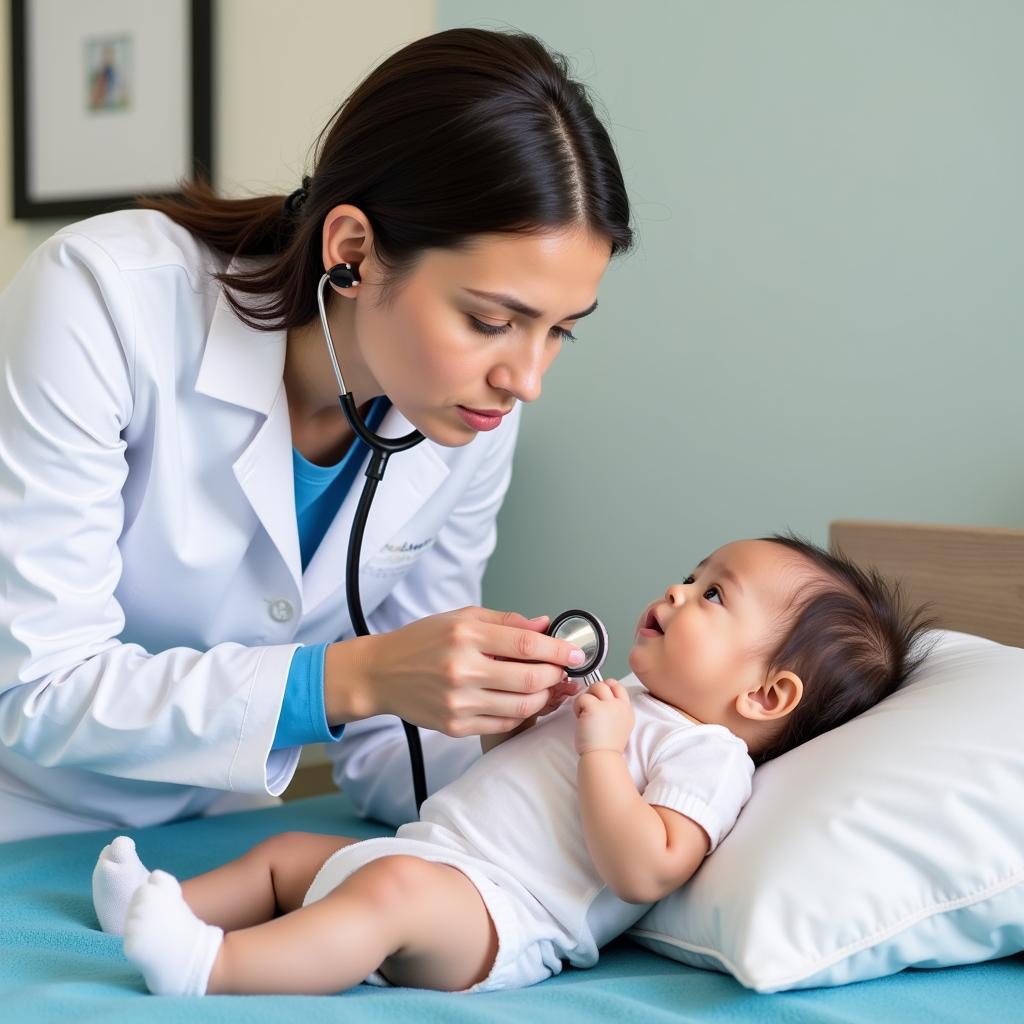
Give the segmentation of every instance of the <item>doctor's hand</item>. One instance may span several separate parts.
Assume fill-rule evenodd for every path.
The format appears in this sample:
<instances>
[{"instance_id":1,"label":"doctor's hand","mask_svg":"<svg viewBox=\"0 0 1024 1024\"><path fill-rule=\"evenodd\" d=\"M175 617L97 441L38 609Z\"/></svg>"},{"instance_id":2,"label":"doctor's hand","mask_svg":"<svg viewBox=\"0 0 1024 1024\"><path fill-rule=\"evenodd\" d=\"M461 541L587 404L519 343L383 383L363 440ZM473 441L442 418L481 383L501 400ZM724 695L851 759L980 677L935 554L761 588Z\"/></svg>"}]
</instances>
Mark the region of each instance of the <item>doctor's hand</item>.
<instances>
[{"instance_id":1,"label":"doctor's hand","mask_svg":"<svg viewBox=\"0 0 1024 1024\"><path fill-rule=\"evenodd\" d=\"M584 688L584 684L578 680L565 676L555 687L548 691L549 699L545 707L536 715L524 720L515 728L508 732L483 735L480 738L482 753L486 753L498 746L508 739L520 734L530 728L540 719L555 711L568 699L577 695Z\"/></svg>"},{"instance_id":2,"label":"doctor's hand","mask_svg":"<svg viewBox=\"0 0 1024 1024\"><path fill-rule=\"evenodd\" d=\"M428 617L392 632L329 645L325 661L325 705L331 726L379 714L394 714L412 723L456 737L510 732L548 707L559 695L551 692L563 682L564 668L583 663L583 653L571 643L546 636L547 615L530 620L516 613L469 607ZM577 661L570 656L579 651Z\"/></svg>"}]
</instances>

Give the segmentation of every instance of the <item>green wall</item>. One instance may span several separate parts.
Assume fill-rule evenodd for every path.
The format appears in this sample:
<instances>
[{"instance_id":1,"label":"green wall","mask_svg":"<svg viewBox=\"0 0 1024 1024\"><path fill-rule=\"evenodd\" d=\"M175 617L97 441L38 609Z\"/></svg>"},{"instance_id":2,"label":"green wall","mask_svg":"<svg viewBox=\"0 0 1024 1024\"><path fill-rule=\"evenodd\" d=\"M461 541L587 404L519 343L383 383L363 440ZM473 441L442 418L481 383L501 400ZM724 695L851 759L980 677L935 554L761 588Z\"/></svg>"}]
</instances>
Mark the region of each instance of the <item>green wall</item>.
<instances>
[{"instance_id":1,"label":"green wall","mask_svg":"<svg viewBox=\"0 0 1024 1024\"><path fill-rule=\"evenodd\" d=\"M519 27L567 54L607 110L634 203L639 251L613 265L604 282L599 313L579 326L580 343L565 349L546 380L544 398L529 411L485 591L487 604L534 614L580 604L605 617L613 643L608 671L622 674L636 616L642 606L722 542L792 528L822 543L835 517L1024 527L1024 3L906 0L613 3L439 0L439 26Z\"/></svg>"}]
</instances>

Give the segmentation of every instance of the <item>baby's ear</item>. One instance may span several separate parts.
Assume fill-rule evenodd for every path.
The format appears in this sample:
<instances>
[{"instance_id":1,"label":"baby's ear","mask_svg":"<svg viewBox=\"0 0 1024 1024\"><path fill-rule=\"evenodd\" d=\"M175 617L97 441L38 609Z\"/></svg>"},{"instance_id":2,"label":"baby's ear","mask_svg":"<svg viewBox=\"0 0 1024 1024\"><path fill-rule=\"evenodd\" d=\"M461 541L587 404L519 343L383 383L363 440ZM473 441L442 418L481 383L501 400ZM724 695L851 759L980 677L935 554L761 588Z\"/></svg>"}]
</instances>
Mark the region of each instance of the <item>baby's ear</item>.
<instances>
[{"instance_id":1,"label":"baby's ear","mask_svg":"<svg viewBox=\"0 0 1024 1024\"><path fill-rule=\"evenodd\" d=\"M741 716L754 721L776 721L785 717L795 709L802 698L803 692L802 680L794 672L783 670L770 672L761 685L740 694L736 699L736 710Z\"/></svg>"}]
</instances>

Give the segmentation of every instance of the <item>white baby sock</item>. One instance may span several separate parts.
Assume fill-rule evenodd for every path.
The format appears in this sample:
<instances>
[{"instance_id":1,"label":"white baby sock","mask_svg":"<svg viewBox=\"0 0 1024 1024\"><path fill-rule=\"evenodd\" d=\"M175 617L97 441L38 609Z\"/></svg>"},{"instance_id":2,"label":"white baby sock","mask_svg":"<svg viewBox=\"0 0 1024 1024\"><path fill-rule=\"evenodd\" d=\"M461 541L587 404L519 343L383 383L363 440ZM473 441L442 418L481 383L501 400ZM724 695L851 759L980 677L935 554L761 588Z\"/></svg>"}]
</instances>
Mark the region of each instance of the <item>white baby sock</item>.
<instances>
[{"instance_id":1,"label":"white baby sock","mask_svg":"<svg viewBox=\"0 0 1024 1024\"><path fill-rule=\"evenodd\" d=\"M223 939L223 931L198 919L184 900L179 883L172 875L159 870L153 872L132 898L125 921L124 953L140 970L151 993L162 995L205 995L210 974Z\"/></svg>"},{"instance_id":2,"label":"white baby sock","mask_svg":"<svg viewBox=\"0 0 1024 1024\"><path fill-rule=\"evenodd\" d=\"M138 858L134 842L129 836L119 836L103 849L97 861L92 878L93 901L96 914L103 931L115 935L123 935L125 917L130 902L137 888L147 880L149 871Z\"/></svg>"}]
</instances>

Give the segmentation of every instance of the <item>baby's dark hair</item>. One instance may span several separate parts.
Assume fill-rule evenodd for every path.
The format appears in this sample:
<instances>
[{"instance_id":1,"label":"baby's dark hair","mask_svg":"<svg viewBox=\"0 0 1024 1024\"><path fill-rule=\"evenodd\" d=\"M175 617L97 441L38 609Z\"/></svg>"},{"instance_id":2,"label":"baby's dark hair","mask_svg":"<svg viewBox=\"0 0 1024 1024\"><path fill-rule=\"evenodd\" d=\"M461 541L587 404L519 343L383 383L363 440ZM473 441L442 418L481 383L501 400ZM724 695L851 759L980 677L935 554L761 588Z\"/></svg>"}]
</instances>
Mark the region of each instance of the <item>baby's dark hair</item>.
<instances>
[{"instance_id":1,"label":"baby's dark hair","mask_svg":"<svg viewBox=\"0 0 1024 1024\"><path fill-rule=\"evenodd\" d=\"M899 583L890 585L876 570L860 568L840 552L831 553L793 534L777 535L760 539L785 546L805 559L815 571L807 584L795 592L784 636L775 638L767 660L770 669L793 671L805 685L802 699L764 748L752 755L756 763L761 764L857 716L897 690L928 653L921 635L933 625L925 617L923 608L908 608Z\"/></svg>"}]
</instances>

